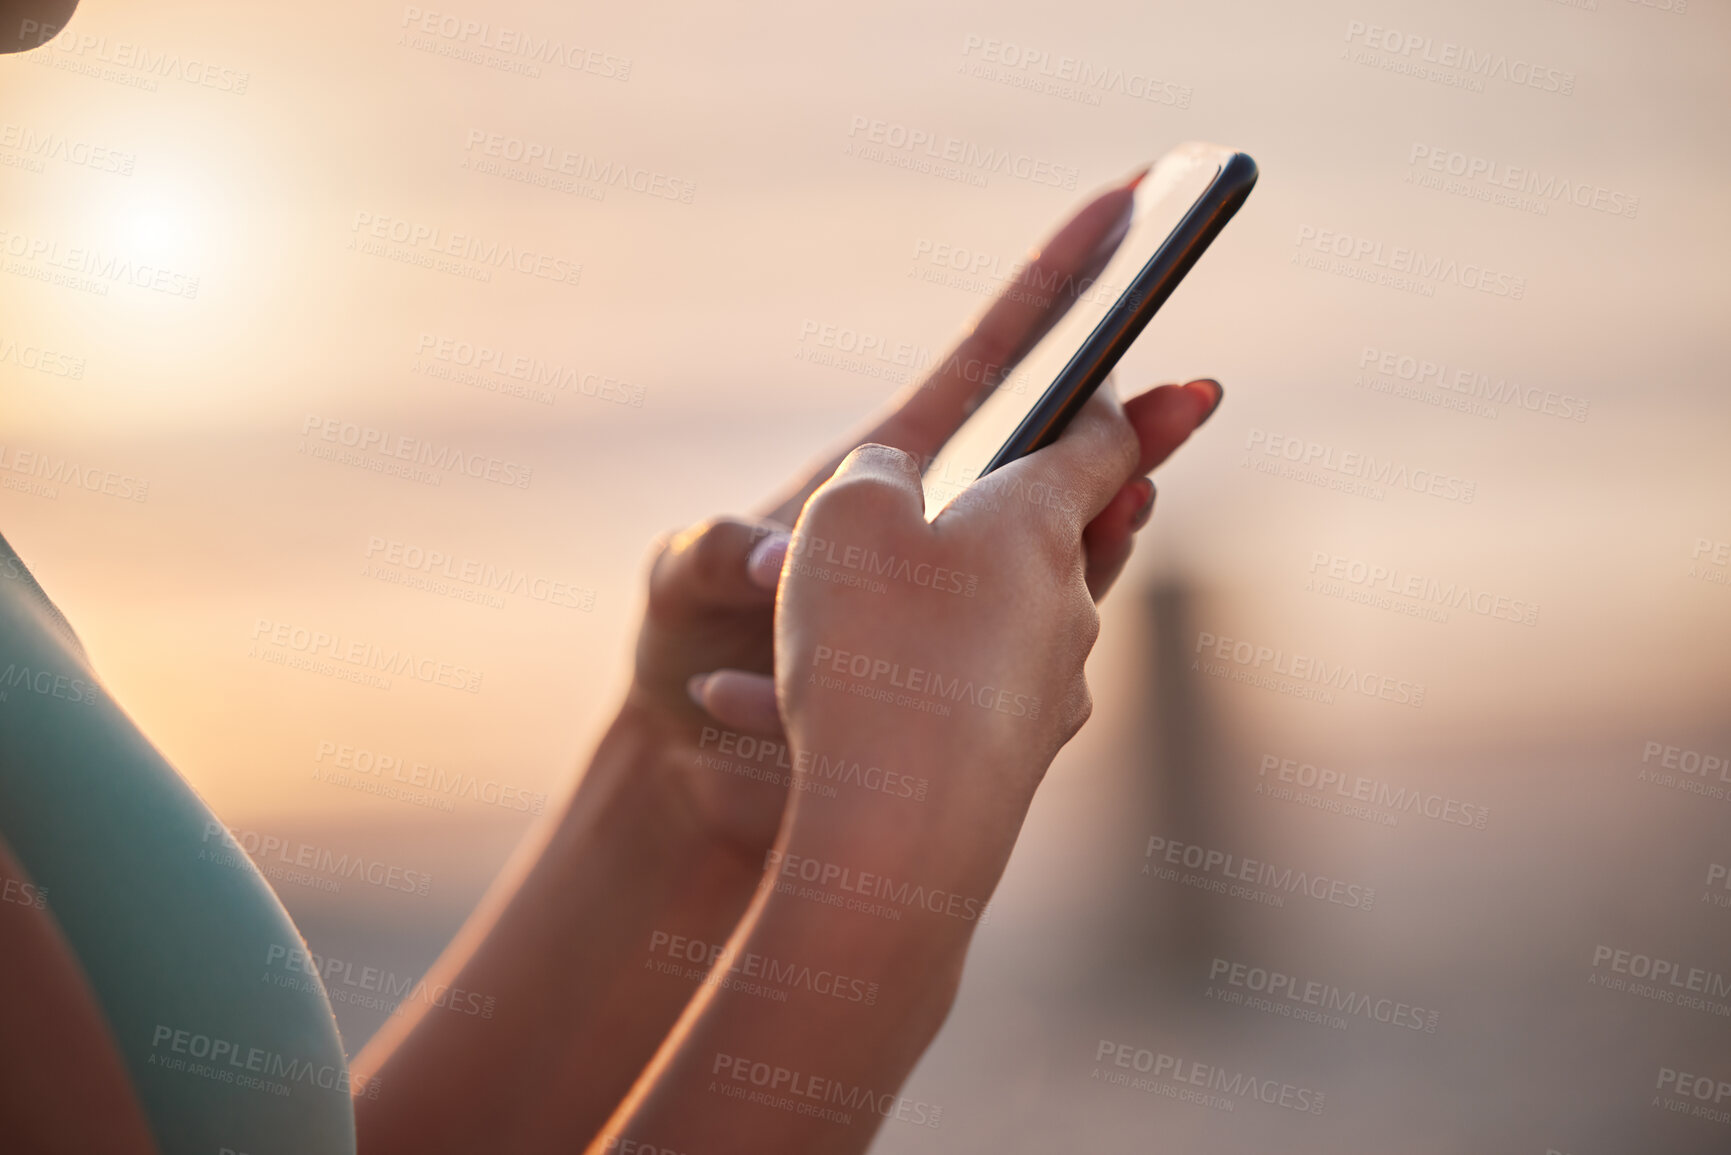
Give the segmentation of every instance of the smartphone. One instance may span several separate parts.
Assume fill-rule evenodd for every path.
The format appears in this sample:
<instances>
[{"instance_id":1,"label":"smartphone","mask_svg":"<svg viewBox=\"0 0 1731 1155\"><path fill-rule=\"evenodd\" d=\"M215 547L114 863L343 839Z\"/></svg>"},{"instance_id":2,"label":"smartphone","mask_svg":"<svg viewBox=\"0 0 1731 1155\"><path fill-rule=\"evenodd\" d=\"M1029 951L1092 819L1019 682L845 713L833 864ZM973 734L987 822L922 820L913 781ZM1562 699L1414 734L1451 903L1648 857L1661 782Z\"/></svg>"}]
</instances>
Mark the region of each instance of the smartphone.
<instances>
[{"instance_id":1,"label":"smartphone","mask_svg":"<svg viewBox=\"0 0 1731 1155\"><path fill-rule=\"evenodd\" d=\"M1247 197L1257 178L1257 166L1247 154L1197 141L1179 146L1162 157L1136 187L1128 229L1098 274L1077 285L1062 287L1071 304L1018 364L977 407L926 468L923 478L928 521L977 479L1054 441L1139 335L1162 304Z\"/></svg>"}]
</instances>

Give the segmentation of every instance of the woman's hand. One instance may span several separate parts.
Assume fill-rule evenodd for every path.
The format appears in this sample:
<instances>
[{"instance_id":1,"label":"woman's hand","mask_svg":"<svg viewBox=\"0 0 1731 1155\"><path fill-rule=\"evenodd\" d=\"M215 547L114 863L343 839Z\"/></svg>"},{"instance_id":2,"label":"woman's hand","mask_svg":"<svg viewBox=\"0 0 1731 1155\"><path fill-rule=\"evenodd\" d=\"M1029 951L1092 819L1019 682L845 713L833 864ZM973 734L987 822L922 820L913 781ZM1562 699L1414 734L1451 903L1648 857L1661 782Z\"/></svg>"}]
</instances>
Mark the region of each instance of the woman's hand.
<instances>
[{"instance_id":1,"label":"woman's hand","mask_svg":"<svg viewBox=\"0 0 1731 1155\"><path fill-rule=\"evenodd\" d=\"M1165 458L1212 409L1210 389L1195 383L1143 393L1127 412L1108 388L1098 391L1056 443L980 479L927 524L917 461L895 449L864 445L810 498L793 534L777 617L775 690L796 763L807 776L834 762L866 765L927 786L918 805L887 791L859 791L836 803L814 790L797 790L778 850L934 887L983 906L1000 875L1045 768L1088 718L1092 704L1082 669L1100 628L1096 604L1121 569L1139 516L1141 476ZM874 586L838 581L807 560L811 540L828 542L824 557L849 556L888 576Z\"/></svg>"},{"instance_id":2,"label":"woman's hand","mask_svg":"<svg viewBox=\"0 0 1731 1155\"><path fill-rule=\"evenodd\" d=\"M986 312L929 378L905 391L855 438L800 475L748 518L716 518L662 540L651 567L648 604L638 641L634 678L622 721L636 728L659 753L657 768L678 784L701 825L743 853L760 855L778 829L788 792L785 776L747 777L710 768L720 746L782 733L771 684L773 611L788 532L808 500L853 447L868 441L898 450L922 464L938 451L980 399L1051 328L1105 265L1126 233L1136 180L1136 176L1089 201L1041 247L1026 270ZM1102 592L1128 556L1135 521L1152 505L1152 486L1136 480L1108 507L1086 535L1090 583ZM1151 406L1145 415L1150 442L1174 445L1219 397L1214 383L1194 383ZM785 758L773 754L769 768Z\"/></svg>"},{"instance_id":3,"label":"woman's hand","mask_svg":"<svg viewBox=\"0 0 1731 1155\"><path fill-rule=\"evenodd\" d=\"M963 959L1046 767L1090 711L1083 666L1099 628L1094 603L1123 564L1128 538L1149 494L1141 477L1205 418L1220 394L1210 382L1156 389L1121 407L1108 389L1094 397L1056 443L983 478L927 524L917 459L898 449L869 444L852 452L804 505L786 552L775 620L775 704L786 727L797 786L775 844L763 857L759 892L725 945L715 947L708 979L590 1151L594 1155L632 1143L673 1150L806 1152L847 1155L865 1150L882 1119L926 1110L895 1093L944 1020L959 983ZM768 1003L737 977L766 971L825 977Z\"/></svg>"},{"instance_id":4,"label":"woman's hand","mask_svg":"<svg viewBox=\"0 0 1731 1155\"><path fill-rule=\"evenodd\" d=\"M1017 362L1098 272L1121 238L1132 196L1127 183L1092 199L1046 244L1029 271L993 306L928 380L909 390L878 421L747 519L708 522L663 541L653 563L630 690L565 810L543 830L540 851L523 855L425 979L497 998L496 1018L454 1016L419 1004L376 1034L354 1067L386 1090L356 1107L362 1150L371 1152L576 1149L596 1135L695 996L704 997L691 961L719 950L760 895L766 856L782 824L790 786L775 757L742 763L726 752L740 737L781 730L773 689L775 601L787 531L853 445L875 441L922 460L938 450L987 387ZM1127 555L1132 523L1152 492L1136 479L1081 533L1091 587L1102 590ZM1175 445L1218 398L1218 386L1197 383L1157 392L1133 424L1156 443Z\"/></svg>"},{"instance_id":5,"label":"woman's hand","mask_svg":"<svg viewBox=\"0 0 1731 1155\"><path fill-rule=\"evenodd\" d=\"M1112 587L1132 552L1135 534L1146 525L1154 507L1154 485L1144 476L1166 459L1216 408L1223 394L1218 382L1203 378L1181 386L1165 385L1132 398L1122 409L1134 440L1135 474L1117 490L1080 532L1084 584L1096 603ZM782 717L773 678L752 666L720 667L692 678L693 693L717 722L748 733L780 737ZM805 533L793 551L794 563L787 565L789 533L778 529L759 529L746 568L754 584L767 589L780 580L785 565L791 574L824 574L830 580L847 580L846 564L864 546L812 532ZM975 596L984 578L977 571L944 569L919 584ZM938 520L960 521L1006 481L994 473L961 497ZM1075 494L1058 494L1036 488L1025 494L1024 507L1033 510L1053 504L1075 511ZM907 469L917 470L919 459L903 453ZM899 448L878 444L873 451ZM1112 393L1110 379L1101 392Z\"/></svg>"}]
</instances>

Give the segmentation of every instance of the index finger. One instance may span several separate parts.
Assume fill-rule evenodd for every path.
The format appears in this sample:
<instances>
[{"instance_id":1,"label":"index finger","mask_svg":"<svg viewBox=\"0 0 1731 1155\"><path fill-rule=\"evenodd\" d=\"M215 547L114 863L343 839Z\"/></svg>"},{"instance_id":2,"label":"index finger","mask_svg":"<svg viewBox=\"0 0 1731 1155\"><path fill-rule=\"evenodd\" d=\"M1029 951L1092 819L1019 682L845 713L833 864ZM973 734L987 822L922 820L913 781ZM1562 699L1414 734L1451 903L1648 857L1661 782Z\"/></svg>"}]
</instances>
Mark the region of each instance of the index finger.
<instances>
[{"instance_id":1,"label":"index finger","mask_svg":"<svg viewBox=\"0 0 1731 1155\"><path fill-rule=\"evenodd\" d=\"M1039 248L1018 276L1003 290L966 335L927 378L897 394L884 415L764 510L765 518L791 525L811 493L828 478L852 446L870 442L898 448L925 462L936 453L980 402L1063 316L1105 266L1128 231L1136 188L1148 171L1144 169L1087 202Z\"/></svg>"}]
</instances>

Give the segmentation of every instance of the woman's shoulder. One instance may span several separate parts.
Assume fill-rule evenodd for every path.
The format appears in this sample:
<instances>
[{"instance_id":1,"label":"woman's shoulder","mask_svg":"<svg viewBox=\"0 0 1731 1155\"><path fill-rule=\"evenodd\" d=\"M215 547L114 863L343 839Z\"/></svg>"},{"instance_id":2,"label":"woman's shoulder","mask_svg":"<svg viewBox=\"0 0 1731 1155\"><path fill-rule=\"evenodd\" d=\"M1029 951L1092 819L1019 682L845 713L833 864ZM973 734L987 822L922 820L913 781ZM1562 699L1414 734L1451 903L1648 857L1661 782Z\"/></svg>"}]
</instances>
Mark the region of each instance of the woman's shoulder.
<instances>
[{"instance_id":1,"label":"woman's shoulder","mask_svg":"<svg viewBox=\"0 0 1731 1155\"><path fill-rule=\"evenodd\" d=\"M304 945L286 911L251 861L229 840L225 827L104 691L73 631L8 545L0 538L0 833L79 965L161 1150L352 1152L355 1142L347 1065L326 994L316 974L282 967L280 959L301 956Z\"/></svg>"}]
</instances>

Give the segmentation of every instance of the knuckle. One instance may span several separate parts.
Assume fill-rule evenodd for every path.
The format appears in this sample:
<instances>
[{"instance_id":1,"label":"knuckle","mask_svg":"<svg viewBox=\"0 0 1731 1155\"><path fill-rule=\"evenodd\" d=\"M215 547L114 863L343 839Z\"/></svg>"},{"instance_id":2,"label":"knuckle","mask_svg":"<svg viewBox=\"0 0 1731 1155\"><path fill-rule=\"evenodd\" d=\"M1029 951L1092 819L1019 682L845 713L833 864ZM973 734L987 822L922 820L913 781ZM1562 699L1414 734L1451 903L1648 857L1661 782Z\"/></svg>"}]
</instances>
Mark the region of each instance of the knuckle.
<instances>
[{"instance_id":1,"label":"knuckle","mask_svg":"<svg viewBox=\"0 0 1731 1155\"><path fill-rule=\"evenodd\" d=\"M647 583L650 609L652 613L662 608L673 594L677 579L678 566L674 534L662 533L654 541L648 550Z\"/></svg>"},{"instance_id":2,"label":"knuckle","mask_svg":"<svg viewBox=\"0 0 1731 1155\"><path fill-rule=\"evenodd\" d=\"M681 536L678 543L683 563L697 580L707 582L715 580L742 564L758 534L756 528L735 518L718 517L706 520Z\"/></svg>"},{"instance_id":3,"label":"knuckle","mask_svg":"<svg viewBox=\"0 0 1731 1155\"><path fill-rule=\"evenodd\" d=\"M917 477L919 473L918 465L913 456L895 447L869 441L855 448L842 463L841 472L851 472L850 467L880 470L890 474L902 474Z\"/></svg>"},{"instance_id":4,"label":"knuckle","mask_svg":"<svg viewBox=\"0 0 1731 1155\"><path fill-rule=\"evenodd\" d=\"M673 548L674 535L668 532L664 532L657 535L650 544L647 553L647 560L648 570L652 575L664 566Z\"/></svg>"},{"instance_id":5,"label":"knuckle","mask_svg":"<svg viewBox=\"0 0 1731 1155\"><path fill-rule=\"evenodd\" d=\"M1111 425L1111 448L1121 472L1127 474L1134 470L1141 457L1140 442L1134 428L1120 409Z\"/></svg>"},{"instance_id":6,"label":"knuckle","mask_svg":"<svg viewBox=\"0 0 1731 1155\"><path fill-rule=\"evenodd\" d=\"M1082 646L1084 660L1099 638L1102 627L1101 615L1091 598L1087 598L1085 606L1078 615L1079 638Z\"/></svg>"},{"instance_id":7,"label":"knuckle","mask_svg":"<svg viewBox=\"0 0 1731 1155\"><path fill-rule=\"evenodd\" d=\"M1067 742L1076 735L1091 717L1094 705L1090 689L1085 679L1078 678L1074 692L1070 696L1066 712L1064 741Z\"/></svg>"},{"instance_id":8,"label":"knuckle","mask_svg":"<svg viewBox=\"0 0 1731 1155\"><path fill-rule=\"evenodd\" d=\"M1115 405L1109 408L1102 407L1095 429L1099 450L1098 461L1101 468L1116 473L1129 474L1140 459L1140 441L1122 406Z\"/></svg>"},{"instance_id":9,"label":"knuckle","mask_svg":"<svg viewBox=\"0 0 1731 1155\"><path fill-rule=\"evenodd\" d=\"M746 556L764 531L751 523L728 517L713 517L673 534L663 535L652 548L649 576L649 605L652 613L665 614L693 604L693 599L702 600L704 592L742 571Z\"/></svg>"},{"instance_id":10,"label":"knuckle","mask_svg":"<svg viewBox=\"0 0 1731 1155\"><path fill-rule=\"evenodd\" d=\"M877 473L859 472L836 477L815 496L810 507L812 514L821 518L871 522L874 526L902 518L908 508L908 498L904 489L896 482Z\"/></svg>"},{"instance_id":11,"label":"knuckle","mask_svg":"<svg viewBox=\"0 0 1731 1155\"><path fill-rule=\"evenodd\" d=\"M1140 441L1122 405L1101 393L1096 392L1101 402L1085 411L1090 435L1095 444L1097 465L1102 469L1126 473L1134 469L1140 457Z\"/></svg>"}]
</instances>

